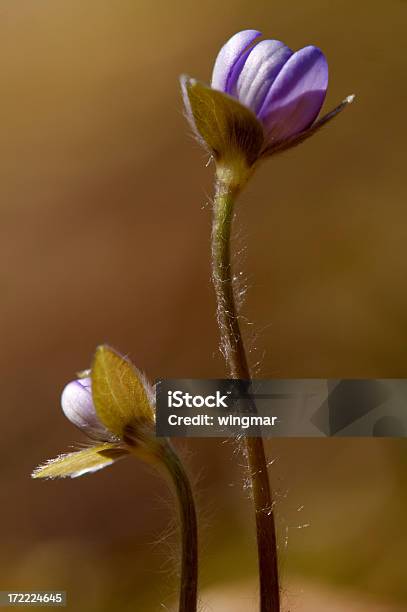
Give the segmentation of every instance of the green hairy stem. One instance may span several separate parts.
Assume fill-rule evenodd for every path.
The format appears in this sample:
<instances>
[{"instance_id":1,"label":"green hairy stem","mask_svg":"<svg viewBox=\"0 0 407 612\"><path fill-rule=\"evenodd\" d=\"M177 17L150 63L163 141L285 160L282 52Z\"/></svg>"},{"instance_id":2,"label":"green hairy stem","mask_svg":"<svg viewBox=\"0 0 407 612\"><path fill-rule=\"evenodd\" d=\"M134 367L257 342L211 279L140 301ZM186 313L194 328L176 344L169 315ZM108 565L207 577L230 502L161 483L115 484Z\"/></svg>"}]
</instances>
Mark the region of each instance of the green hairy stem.
<instances>
[{"instance_id":1,"label":"green hairy stem","mask_svg":"<svg viewBox=\"0 0 407 612\"><path fill-rule=\"evenodd\" d=\"M180 528L182 543L181 580L180 587L179 612L196 612L197 608L198 564L197 518L192 490L188 477L180 460L171 447L166 445L165 451L163 455L163 460L166 468L171 476L171 480L177 496L180 516Z\"/></svg>"},{"instance_id":2,"label":"green hairy stem","mask_svg":"<svg viewBox=\"0 0 407 612\"><path fill-rule=\"evenodd\" d=\"M221 348L227 364L231 378L247 380L251 378L238 318L234 290L230 240L233 215L233 207L237 196L249 177L249 171L242 172L242 166L237 167L229 166L218 166L216 188L213 211L212 250L212 275L217 301L217 318L221 336ZM272 495L268 475L264 446L262 438L245 437L244 441L249 473L251 479L256 523L260 585L260 612L280 612L280 595L277 556L277 547Z\"/></svg>"}]
</instances>

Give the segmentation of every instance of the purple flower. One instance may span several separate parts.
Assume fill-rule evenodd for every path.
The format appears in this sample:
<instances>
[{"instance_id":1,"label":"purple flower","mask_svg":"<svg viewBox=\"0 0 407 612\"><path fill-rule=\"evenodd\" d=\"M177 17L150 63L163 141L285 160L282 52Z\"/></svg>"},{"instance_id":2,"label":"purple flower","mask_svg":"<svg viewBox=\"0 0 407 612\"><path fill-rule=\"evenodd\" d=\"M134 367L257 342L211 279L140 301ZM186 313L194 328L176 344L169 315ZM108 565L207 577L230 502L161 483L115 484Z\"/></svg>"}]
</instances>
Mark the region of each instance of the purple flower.
<instances>
[{"instance_id":1,"label":"purple flower","mask_svg":"<svg viewBox=\"0 0 407 612\"><path fill-rule=\"evenodd\" d=\"M258 161L278 152L288 149L304 141L337 115L353 100L355 96L349 96L339 105L323 117L317 119L325 98L328 85L328 68L326 59L321 50L314 46L308 46L294 52L283 43L276 40L258 40L260 33L256 30L244 30L231 37L221 49L216 59L210 87L203 84L185 75L180 78L187 119L199 140L208 150L217 162L230 167L240 159L249 169Z\"/></svg>"},{"instance_id":2,"label":"purple flower","mask_svg":"<svg viewBox=\"0 0 407 612\"><path fill-rule=\"evenodd\" d=\"M317 117L324 101L328 85L328 68L326 59L321 50L314 46L306 46L295 53L283 43L276 40L255 40L262 34L255 30L244 30L231 37L221 49L217 57L213 70L211 86L215 89L235 97L244 105L251 109L262 123L267 144L274 144L285 140L309 128Z\"/></svg>"},{"instance_id":3,"label":"purple flower","mask_svg":"<svg viewBox=\"0 0 407 612\"><path fill-rule=\"evenodd\" d=\"M66 417L75 425L86 433L91 437L100 440L111 440L112 434L106 429L97 416L92 397L91 382L91 378L81 378L67 384L62 393L61 400L62 409Z\"/></svg>"}]
</instances>

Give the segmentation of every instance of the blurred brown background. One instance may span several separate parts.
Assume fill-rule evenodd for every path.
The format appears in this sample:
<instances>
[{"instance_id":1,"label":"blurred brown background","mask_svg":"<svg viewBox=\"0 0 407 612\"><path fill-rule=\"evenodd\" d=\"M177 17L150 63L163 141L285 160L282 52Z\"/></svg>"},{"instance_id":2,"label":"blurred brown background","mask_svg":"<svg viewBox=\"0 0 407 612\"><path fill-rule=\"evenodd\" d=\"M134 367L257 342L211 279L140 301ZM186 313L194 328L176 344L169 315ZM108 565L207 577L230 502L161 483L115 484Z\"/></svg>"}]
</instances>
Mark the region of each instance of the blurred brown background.
<instances>
[{"instance_id":1,"label":"blurred brown background","mask_svg":"<svg viewBox=\"0 0 407 612\"><path fill-rule=\"evenodd\" d=\"M72 611L91 612L113 610L149 612L170 609L176 592L177 538L172 532L173 507L162 483L142 466L127 460L88 478L45 483L29 480L30 471L40 462L85 439L63 417L59 407L60 391L77 370L88 367L95 345L106 341L129 355L151 377L221 377L225 370L218 353L208 251L212 168L205 168L206 156L192 140L182 114L177 77L183 72L207 81L219 46L235 31L253 26L295 48L314 42L325 51L331 68L327 110L348 94L357 93L357 102L320 134L301 147L264 165L239 203L236 248L248 247L238 262L249 278L244 315L256 324L245 329L259 377L407 377L406 201L405 174L406 51L405 34L407 7L405 0L358 2L349 0L276 2L232 0L197 2L176 1L113 0L3 0L0 6L0 128L1 300L2 456L0 589L66 589ZM290 612L333 610L403 610L407 605L405 572L407 447L404 440L279 440L269 445L271 479L276 492L283 584ZM231 444L211 439L181 444L197 483L201 520L203 610L242 612L256 609L256 567L251 505L241 487L241 472Z\"/></svg>"}]
</instances>

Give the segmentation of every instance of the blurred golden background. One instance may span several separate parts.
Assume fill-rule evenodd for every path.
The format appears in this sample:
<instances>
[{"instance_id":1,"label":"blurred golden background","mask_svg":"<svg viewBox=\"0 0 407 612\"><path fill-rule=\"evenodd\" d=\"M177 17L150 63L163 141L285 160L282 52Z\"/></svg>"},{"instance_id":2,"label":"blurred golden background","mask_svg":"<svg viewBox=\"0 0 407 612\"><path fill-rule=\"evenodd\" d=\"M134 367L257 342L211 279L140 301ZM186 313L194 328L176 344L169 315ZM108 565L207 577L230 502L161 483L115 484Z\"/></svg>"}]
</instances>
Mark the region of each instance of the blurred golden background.
<instances>
[{"instance_id":1,"label":"blurred golden background","mask_svg":"<svg viewBox=\"0 0 407 612\"><path fill-rule=\"evenodd\" d=\"M0 7L1 142L0 147L2 382L1 590L60 589L68 591L69 609L77 612L170 610L176 595L177 539L172 529L174 510L162 483L143 466L127 460L90 477L52 482L30 481L29 474L37 464L85 440L63 417L58 401L64 384L89 365L95 346L106 341L130 356L149 377L222 377L209 266L210 207L212 168L190 134L182 113L177 76L184 72L208 82L217 50L233 32L252 26L296 49L313 42L326 52L330 68L330 86L325 109L330 109L348 94L357 93L356 103L321 133L301 147L264 164L241 199L237 217L236 248L249 285L243 313L251 323L245 330L259 377L407 377L406 200L405 174L406 44L407 3L403 0L356 2L350 0L273 2L233 0L195 2L79 0L3 0ZM277 440L268 444L271 480L277 496L281 572L287 612L406 610L406 441L397 440L330 440ZM220 612L256 611L256 565L252 510L232 444L213 439L179 443L195 478L201 518L201 610Z\"/></svg>"}]
</instances>

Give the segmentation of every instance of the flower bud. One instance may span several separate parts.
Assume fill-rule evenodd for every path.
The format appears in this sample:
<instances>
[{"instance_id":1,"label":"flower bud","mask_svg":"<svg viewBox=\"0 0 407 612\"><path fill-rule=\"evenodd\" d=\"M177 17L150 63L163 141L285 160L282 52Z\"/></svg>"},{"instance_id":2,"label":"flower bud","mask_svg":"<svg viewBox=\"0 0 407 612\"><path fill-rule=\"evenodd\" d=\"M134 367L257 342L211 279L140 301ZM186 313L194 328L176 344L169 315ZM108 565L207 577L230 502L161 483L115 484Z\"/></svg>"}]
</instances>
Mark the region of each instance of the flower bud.
<instances>
[{"instance_id":1,"label":"flower bud","mask_svg":"<svg viewBox=\"0 0 407 612\"><path fill-rule=\"evenodd\" d=\"M82 378L68 383L64 389L61 398L61 404L64 414L72 423L91 437L101 440L110 440L112 436L110 432L106 429L97 416L92 397L91 382L91 378Z\"/></svg>"},{"instance_id":2,"label":"flower bud","mask_svg":"<svg viewBox=\"0 0 407 612\"><path fill-rule=\"evenodd\" d=\"M213 88L238 99L240 103L251 109L263 126L266 146L279 143L309 128L317 117L324 101L328 85L328 66L325 56L319 48L311 45L294 52L279 40L255 40L261 35L257 30L246 30L236 34L229 39L218 54L213 71L212 84Z\"/></svg>"},{"instance_id":3,"label":"flower bud","mask_svg":"<svg viewBox=\"0 0 407 612\"><path fill-rule=\"evenodd\" d=\"M216 59L212 75L211 86L207 87L184 75L181 80L182 90L187 119L201 143L207 148L216 161L224 164L234 162L238 156L250 167L259 159L289 148L305 140L345 108L354 99L350 96L331 112L317 120L326 95L328 84L328 63L322 51L314 45L309 45L295 52L282 42L274 39L258 41L260 34L257 30L244 30L231 37L221 49Z\"/></svg>"}]
</instances>

